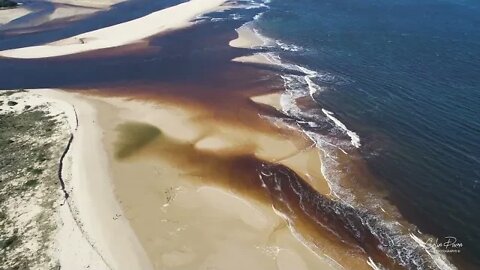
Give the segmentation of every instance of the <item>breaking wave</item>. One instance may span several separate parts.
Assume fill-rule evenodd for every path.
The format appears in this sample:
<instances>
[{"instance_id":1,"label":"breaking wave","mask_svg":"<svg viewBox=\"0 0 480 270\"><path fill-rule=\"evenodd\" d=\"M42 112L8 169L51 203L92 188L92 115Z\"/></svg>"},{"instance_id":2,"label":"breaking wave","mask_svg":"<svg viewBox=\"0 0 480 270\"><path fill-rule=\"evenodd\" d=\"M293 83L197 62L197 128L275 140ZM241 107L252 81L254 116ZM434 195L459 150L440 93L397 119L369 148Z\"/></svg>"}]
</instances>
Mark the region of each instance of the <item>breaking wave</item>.
<instances>
[{"instance_id":1,"label":"breaking wave","mask_svg":"<svg viewBox=\"0 0 480 270\"><path fill-rule=\"evenodd\" d=\"M339 169L339 159L336 152L340 151L345 155L362 147L360 135L351 129L337 117L337 113L322 107L320 103L322 93L329 90L336 83L342 83L346 81L328 72L313 70L307 67L287 62L282 59L281 54L303 52L305 48L279 40L272 39L261 34L259 30L254 27L254 23L262 19L265 12L257 14L249 25L258 37L265 41L264 49L268 51L260 53L274 65L282 67L282 71L280 75L283 80L285 91L281 94L280 102L283 113L294 121L274 120L283 121L286 125L300 130L313 141L322 154L322 161L319 165L324 176L330 187L331 195L338 200L340 208L336 208L332 210L349 224L352 218L360 222L361 226L369 231L378 240L380 247L385 253L407 269L433 269L452 270L456 268L449 263L447 258L437 250L426 245L422 238L405 232L403 226L395 220L383 220L380 216L365 209L384 209L380 206L372 206L375 204L382 205L381 199L372 201L370 206L363 206L358 204L353 191L343 187L340 183L340 177L343 172ZM376 263L370 257L368 263L374 270L384 270L383 266ZM352 214L348 216L345 210L349 210ZM264 1L261 5L265 5L269 1Z\"/></svg>"}]
</instances>

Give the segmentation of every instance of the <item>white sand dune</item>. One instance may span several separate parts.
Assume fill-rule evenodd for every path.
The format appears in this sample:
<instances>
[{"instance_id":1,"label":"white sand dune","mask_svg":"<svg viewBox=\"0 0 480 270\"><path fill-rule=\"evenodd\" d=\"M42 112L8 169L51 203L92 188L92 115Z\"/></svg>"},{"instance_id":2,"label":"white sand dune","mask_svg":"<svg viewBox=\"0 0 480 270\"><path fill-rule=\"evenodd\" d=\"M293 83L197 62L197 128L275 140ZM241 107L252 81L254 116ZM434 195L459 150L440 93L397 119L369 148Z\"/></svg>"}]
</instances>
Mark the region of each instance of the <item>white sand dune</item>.
<instances>
[{"instance_id":1,"label":"white sand dune","mask_svg":"<svg viewBox=\"0 0 480 270\"><path fill-rule=\"evenodd\" d=\"M20 48L0 51L0 56L12 58L34 59L61 56L102 49L116 47L134 43L162 32L188 27L192 24L192 20L201 15L218 9L227 0L192 0L187 2L155 12L140 18L97 30L85 33L62 40L44 45Z\"/></svg>"}]
</instances>

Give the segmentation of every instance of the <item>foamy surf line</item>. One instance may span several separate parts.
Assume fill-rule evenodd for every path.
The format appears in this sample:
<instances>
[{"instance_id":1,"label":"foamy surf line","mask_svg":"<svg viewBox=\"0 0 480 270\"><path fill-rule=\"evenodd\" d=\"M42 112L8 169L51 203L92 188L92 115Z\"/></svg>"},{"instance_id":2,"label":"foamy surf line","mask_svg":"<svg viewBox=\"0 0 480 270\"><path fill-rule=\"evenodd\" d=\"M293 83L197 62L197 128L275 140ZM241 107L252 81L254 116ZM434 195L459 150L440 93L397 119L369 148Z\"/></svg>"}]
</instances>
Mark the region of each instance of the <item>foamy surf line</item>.
<instances>
[{"instance_id":1,"label":"foamy surf line","mask_svg":"<svg viewBox=\"0 0 480 270\"><path fill-rule=\"evenodd\" d=\"M322 76L317 72L298 65L288 64L281 61L280 57L272 53L259 53L254 55L240 57L233 59L233 61L247 63L252 63L267 64L284 67L288 70L296 70L304 73L303 80L307 87L308 92L311 98L315 101L314 95L324 89L313 81L313 79ZM347 128L347 126L334 116L334 113L322 108L322 111L327 118L331 121L344 133L349 136L351 145L357 148L361 148L361 139L357 133ZM282 102L282 110L288 114L287 112L291 111L291 106L287 106L288 102L287 103L283 97L284 102ZM288 84L288 80L285 75L282 77L287 85Z\"/></svg>"},{"instance_id":2,"label":"foamy surf line","mask_svg":"<svg viewBox=\"0 0 480 270\"><path fill-rule=\"evenodd\" d=\"M192 25L195 18L204 14L220 9L227 0L190 0L190 1L171 7L157 11L143 17L108 27L85 33L44 45L20 48L0 51L0 56L12 58L33 59L62 56L103 49L112 48L135 43L157 34L168 31L184 28Z\"/></svg>"},{"instance_id":3,"label":"foamy surf line","mask_svg":"<svg viewBox=\"0 0 480 270\"><path fill-rule=\"evenodd\" d=\"M371 215L366 222L368 228L386 248L385 252L407 268L414 266L421 268L426 265L426 267L432 266L442 270L452 270L456 269L443 254L433 247L427 247L421 239L415 236L402 234L395 221L383 220L380 224L371 221L376 220L375 215ZM250 62L283 67L287 70L294 70L301 71L304 75L300 76L287 74L281 74L285 85L285 92L281 94L280 99L281 110L286 114L294 118L297 122L305 122L312 128L310 117L305 117L308 111L303 111L296 103L296 99L309 95L314 101L317 93L325 89L316 83L317 80L324 81L330 81L328 73L323 74L295 64L285 63L277 53L268 52L254 54L250 56L234 59L239 62ZM331 171L331 163L335 163L335 158L330 158L330 151L331 147L337 148L347 155L345 150L325 136L303 128L299 126L294 128L300 128L327 157L321 164L321 171L329 185L332 193L337 198L355 208L359 206L355 202L354 195L343 189L337 184L335 170ZM350 144L356 148L361 148L361 140L359 135L338 119L335 113L319 107L329 122L333 123L335 128L350 138ZM263 47L272 47L277 46L278 52L285 51L296 52L304 49L299 46L291 46L281 41L271 39L262 35L254 26L253 22L248 22L247 25L251 33L255 34L259 40L270 40L269 44ZM367 264L374 270L384 270L384 266L376 262L369 256ZM393 242L397 245L405 247L405 249L397 250L389 245ZM298 239L306 245L310 244L297 235ZM256 20L264 14L260 13L255 19ZM376 223L379 227L371 226ZM426 253L429 257L422 257ZM277 215L282 215L276 211Z\"/></svg>"},{"instance_id":4,"label":"foamy surf line","mask_svg":"<svg viewBox=\"0 0 480 270\"><path fill-rule=\"evenodd\" d=\"M322 109L322 111L331 121L335 123L335 125L341 129L344 132L351 138L351 144L357 148L359 148L361 145L360 141L360 137L354 132L348 129L345 124L344 124L339 120L335 117L334 118L334 113L329 111L325 109Z\"/></svg>"}]
</instances>

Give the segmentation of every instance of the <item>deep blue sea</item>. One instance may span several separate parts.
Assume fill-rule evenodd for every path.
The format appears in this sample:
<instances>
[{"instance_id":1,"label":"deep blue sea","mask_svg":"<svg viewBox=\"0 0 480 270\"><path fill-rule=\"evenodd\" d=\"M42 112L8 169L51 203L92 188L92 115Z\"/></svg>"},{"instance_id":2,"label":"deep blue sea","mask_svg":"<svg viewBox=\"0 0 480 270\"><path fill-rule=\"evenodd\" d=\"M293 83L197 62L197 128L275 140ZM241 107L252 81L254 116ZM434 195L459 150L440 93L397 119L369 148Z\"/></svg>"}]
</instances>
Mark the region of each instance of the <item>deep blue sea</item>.
<instances>
[{"instance_id":1,"label":"deep blue sea","mask_svg":"<svg viewBox=\"0 0 480 270\"><path fill-rule=\"evenodd\" d=\"M317 88L309 92L323 113L325 123L332 123L331 132L343 136L346 142L358 135L360 145L357 150L366 162L372 181L380 182L387 192L386 199L398 207L403 217L418 227L420 231L443 239L449 236L456 238L463 246L453 260L464 261L473 269L480 269L480 1L426 0L421 1L401 0L380 1L368 0L272 0L267 11L258 18L254 27L281 46L272 49L282 61L301 66L318 74L310 78ZM292 85L293 92L309 91L298 85ZM286 80L287 86L293 80Z\"/></svg>"}]
</instances>

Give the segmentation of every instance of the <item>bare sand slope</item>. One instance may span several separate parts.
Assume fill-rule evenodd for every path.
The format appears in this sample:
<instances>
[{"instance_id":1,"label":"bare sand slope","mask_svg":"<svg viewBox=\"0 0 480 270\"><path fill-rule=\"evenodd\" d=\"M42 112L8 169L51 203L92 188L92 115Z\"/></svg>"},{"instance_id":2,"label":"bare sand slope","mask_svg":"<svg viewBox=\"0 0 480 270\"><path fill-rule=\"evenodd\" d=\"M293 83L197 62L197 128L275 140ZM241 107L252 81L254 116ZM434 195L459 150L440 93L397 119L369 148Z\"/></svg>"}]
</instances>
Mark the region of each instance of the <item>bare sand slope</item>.
<instances>
[{"instance_id":1,"label":"bare sand slope","mask_svg":"<svg viewBox=\"0 0 480 270\"><path fill-rule=\"evenodd\" d=\"M218 9L227 0L190 0L190 1L168 8L158 11L137 19L116 25L85 33L62 40L44 45L13 49L0 52L0 56L14 58L23 58L27 59L53 57L73 54L95 50L116 47L134 43L159 33L167 31L186 27L192 24L192 20L201 15Z\"/></svg>"}]
</instances>

